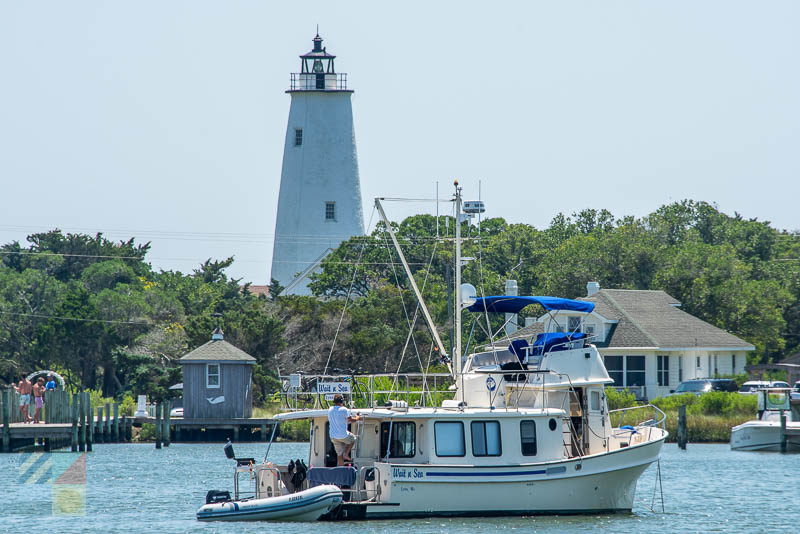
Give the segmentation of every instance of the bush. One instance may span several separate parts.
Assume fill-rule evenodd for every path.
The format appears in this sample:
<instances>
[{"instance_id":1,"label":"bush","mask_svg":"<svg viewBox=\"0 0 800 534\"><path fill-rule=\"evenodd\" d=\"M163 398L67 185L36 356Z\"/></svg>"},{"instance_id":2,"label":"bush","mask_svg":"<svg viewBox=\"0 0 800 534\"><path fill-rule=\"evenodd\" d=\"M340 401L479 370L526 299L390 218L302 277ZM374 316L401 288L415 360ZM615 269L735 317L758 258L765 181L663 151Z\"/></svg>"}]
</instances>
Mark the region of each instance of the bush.
<instances>
[{"instance_id":1,"label":"bush","mask_svg":"<svg viewBox=\"0 0 800 534\"><path fill-rule=\"evenodd\" d=\"M278 438L279 438L285 441L308 441L310 437L309 431L310 429L309 421L304 419L297 420L281 421L278 430Z\"/></svg>"},{"instance_id":2,"label":"bush","mask_svg":"<svg viewBox=\"0 0 800 534\"><path fill-rule=\"evenodd\" d=\"M143 423L138 435L135 440L139 442L147 441L151 441L155 440L155 424L149 423Z\"/></svg>"},{"instance_id":3,"label":"bush","mask_svg":"<svg viewBox=\"0 0 800 534\"><path fill-rule=\"evenodd\" d=\"M622 390L618 390L611 388L606 388L605 391L609 410L613 410L635 406L638 404L635 395L627 389Z\"/></svg>"},{"instance_id":4,"label":"bush","mask_svg":"<svg viewBox=\"0 0 800 534\"><path fill-rule=\"evenodd\" d=\"M690 406L696 403L699 397L691 393L668 396L654 399L650 403L656 406L664 412L677 411L678 407L682 405Z\"/></svg>"},{"instance_id":5,"label":"bush","mask_svg":"<svg viewBox=\"0 0 800 534\"><path fill-rule=\"evenodd\" d=\"M122 415L133 416L135 412L137 404L136 399L130 394L126 394L123 398L120 404L119 410L119 414Z\"/></svg>"}]
</instances>

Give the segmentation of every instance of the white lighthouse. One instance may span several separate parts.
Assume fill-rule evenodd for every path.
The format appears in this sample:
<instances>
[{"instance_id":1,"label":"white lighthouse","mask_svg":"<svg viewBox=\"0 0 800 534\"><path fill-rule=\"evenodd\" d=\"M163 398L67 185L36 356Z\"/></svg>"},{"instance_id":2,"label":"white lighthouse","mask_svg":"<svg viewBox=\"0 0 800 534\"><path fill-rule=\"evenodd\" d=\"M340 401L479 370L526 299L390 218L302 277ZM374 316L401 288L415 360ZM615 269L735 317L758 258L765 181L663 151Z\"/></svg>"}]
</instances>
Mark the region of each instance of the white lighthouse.
<instances>
[{"instance_id":1,"label":"white lighthouse","mask_svg":"<svg viewBox=\"0 0 800 534\"><path fill-rule=\"evenodd\" d=\"M320 261L344 240L364 233L360 187L351 101L352 90L347 88L346 74L334 72L334 57L322 45L323 39L317 34L313 41L313 50L301 56L301 73L291 73L290 89L291 104L286 132L271 273L271 277L285 287L284 294L311 294L307 287L308 277L318 266Z\"/></svg>"}]
</instances>

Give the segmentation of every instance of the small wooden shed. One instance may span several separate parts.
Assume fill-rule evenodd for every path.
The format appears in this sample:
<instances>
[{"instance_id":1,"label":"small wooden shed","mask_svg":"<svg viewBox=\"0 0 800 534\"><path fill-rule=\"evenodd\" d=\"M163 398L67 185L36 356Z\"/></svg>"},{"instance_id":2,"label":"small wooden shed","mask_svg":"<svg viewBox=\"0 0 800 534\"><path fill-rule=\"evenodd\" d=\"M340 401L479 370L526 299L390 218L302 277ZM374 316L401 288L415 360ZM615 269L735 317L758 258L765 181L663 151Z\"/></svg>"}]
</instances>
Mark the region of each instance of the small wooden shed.
<instances>
[{"instance_id":1,"label":"small wooden shed","mask_svg":"<svg viewBox=\"0 0 800 534\"><path fill-rule=\"evenodd\" d=\"M252 367L257 359L225 341L221 328L216 328L210 341L188 353L179 360L182 367L183 383L183 397L184 419L250 418L252 414Z\"/></svg>"}]
</instances>

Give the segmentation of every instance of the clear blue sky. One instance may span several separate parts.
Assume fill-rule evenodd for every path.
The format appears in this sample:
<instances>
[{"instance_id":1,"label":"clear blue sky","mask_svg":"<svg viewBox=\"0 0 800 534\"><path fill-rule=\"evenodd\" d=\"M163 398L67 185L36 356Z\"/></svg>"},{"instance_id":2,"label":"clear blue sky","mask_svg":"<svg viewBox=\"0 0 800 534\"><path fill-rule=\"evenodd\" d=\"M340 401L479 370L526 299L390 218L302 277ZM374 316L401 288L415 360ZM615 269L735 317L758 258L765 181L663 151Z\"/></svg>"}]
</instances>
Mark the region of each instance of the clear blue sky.
<instances>
[{"instance_id":1,"label":"clear blue sky","mask_svg":"<svg viewBox=\"0 0 800 534\"><path fill-rule=\"evenodd\" d=\"M723 211L771 221L779 228L798 229L800 186L800 2L774 1L398 2L137 1L131 2L0 0L0 243L56 227L72 231L105 231L112 239L133 236L153 242L153 265L186 272L208 257L237 256L232 274L260 284L268 278L289 96L283 92L299 66L298 55L310 50L316 24L352 88L365 217L369 218L374 196L432 196L437 179L443 192L457 176L475 198L479 179L489 215L545 227L557 212L570 213L586 207L607 208L617 215L645 215L662 204L686 198L715 202ZM412 214L420 205L391 206L393 219Z\"/></svg>"}]
</instances>

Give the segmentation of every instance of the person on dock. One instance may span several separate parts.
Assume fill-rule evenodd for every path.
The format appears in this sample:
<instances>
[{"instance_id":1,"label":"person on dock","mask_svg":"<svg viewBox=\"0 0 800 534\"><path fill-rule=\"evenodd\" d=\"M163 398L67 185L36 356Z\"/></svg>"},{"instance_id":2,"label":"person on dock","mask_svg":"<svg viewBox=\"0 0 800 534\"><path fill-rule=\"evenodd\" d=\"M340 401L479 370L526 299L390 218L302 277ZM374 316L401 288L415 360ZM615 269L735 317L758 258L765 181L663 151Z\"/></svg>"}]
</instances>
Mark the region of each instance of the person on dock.
<instances>
[{"instance_id":1,"label":"person on dock","mask_svg":"<svg viewBox=\"0 0 800 534\"><path fill-rule=\"evenodd\" d=\"M363 419L358 415L353 416L350 412L344 405L344 397L340 394L336 394L333 399L334 406L330 406L328 415L329 425L329 432L331 440L337 455L337 466L344 466L346 462L353 462L350 454L356 440L356 436L348 431L347 424L353 422Z\"/></svg>"},{"instance_id":2,"label":"person on dock","mask_svg":"<svg viewBox=\"0 0 800 534\"><path fill-rule=\"evenodd\" d=\"M23 423L29 423L31 419L29 411L29 407L31 403L31 394L33 385L23 373L18 384L14 385L14 389L19 393L19 405L20 415Z\"/></svg>"},{"instance_id":3,"label":"person on dock","mask_svg":"<svg viewBox=\"0 0 800 534\"><path fill-rule=\"evenodd\" d=\"M55 391L57 387L56 382L53 376L54 375L48 375L48 380L45 385L45 390L48 391Z\"/></svg>"},{"instance_id":4,"label":"person on dock","mask_svg":"<svg viewBox=\"0 0 800 534\"><path fill-rule=\"evenodd\" d=\"M36 424L41 423L40 419L41 411L44 405L44 395L45 387L44 378L39 377L36 383L32 386L32 391L35 403L35 409L33 423Z\"/></svg>"}]
</instances>

